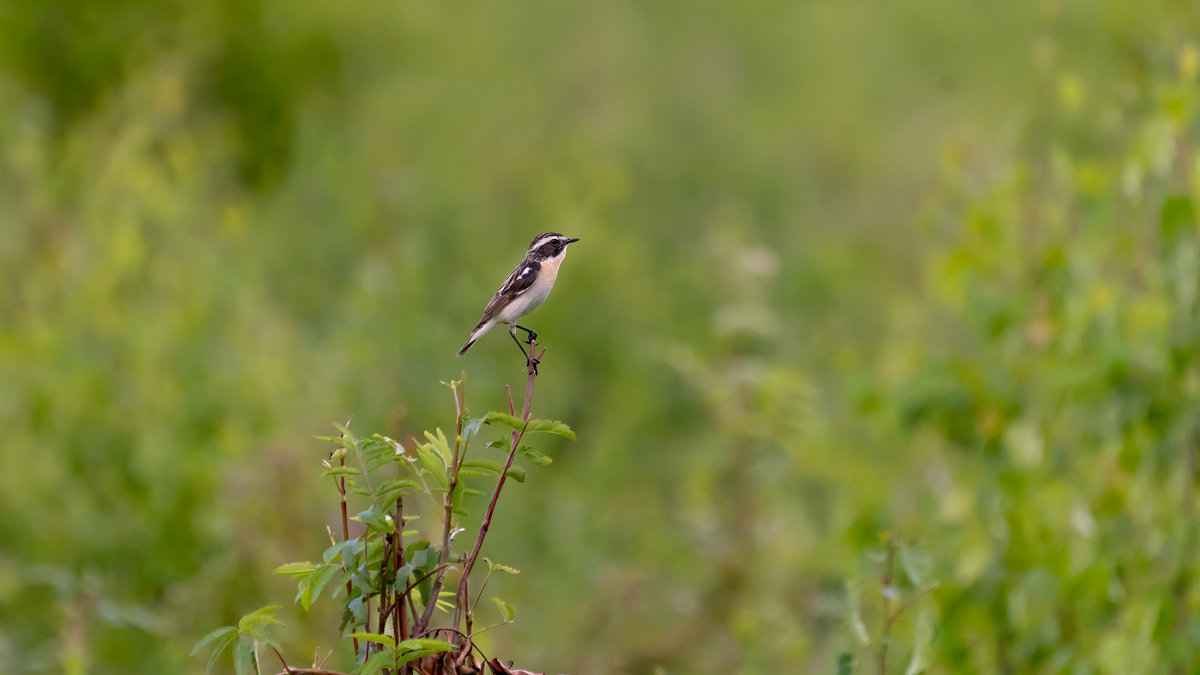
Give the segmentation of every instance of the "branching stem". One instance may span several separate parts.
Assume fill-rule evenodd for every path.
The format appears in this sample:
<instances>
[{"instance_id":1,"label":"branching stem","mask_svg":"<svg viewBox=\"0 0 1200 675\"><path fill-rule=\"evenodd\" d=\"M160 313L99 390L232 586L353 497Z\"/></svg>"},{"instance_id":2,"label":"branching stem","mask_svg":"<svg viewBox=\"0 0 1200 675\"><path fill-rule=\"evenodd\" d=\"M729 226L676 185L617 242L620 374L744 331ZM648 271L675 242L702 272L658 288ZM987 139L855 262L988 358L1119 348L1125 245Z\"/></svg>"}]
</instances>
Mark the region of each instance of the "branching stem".
<instances>
[{"instance_id":1,"label":"branching stem","mask_svg":"<svg viewBox=\"0 0 1200 675\"><path fill-rule=\"evenodd\" d=\"M896 550L896 544L890 538L887 542L886 557L883 568L883 576L881 580L883 593L882 604L882 614L883 622L880 645L877 654L879 675L886 675L886 659L893 625L905 608L903 605L898 611L892 611L893 601L889 589L893 583L893 575Z\"/></svg>"},{"instance_id":2,"label":"branching stem","mask_svg":"<svg viewBox=\"0 0 1200 675\"><path fill-rule=\"evenodd\" d=\"M530 419L530 414L534 383L537 373L536 364L544 354L544 347L541 354L536 354L536 341L530 340L530 354L537 356L527 365L527 383L521 418L525 423L520 431L514 429L509 452L504 466L499 476L481 524L472 550L465 561L460 581L454 619L451 626L458 627L464 610L470 611L467 605L470 600L468 590L469 576L478 558L487 533L501 492ZM511 391L509 395L510 409L512 411ZM471 641L468 633L466 640Z\"/></svg>"},{"instance_id":3,"label":"branching stem","mask_svg":"<svg viewBox=\"0 0 1200 675\"><path fill-rule=\"evenodd\" d=\"M348 507L346 492L346 479L344 474L340 476L337 484L340 495L340 505L343 540L344 543L349 540ZM346 583L347 598L351 597L353 589L352 582L348 579ZM353 644L354 652L357 658L359 647L357 638L353 638ZM345 453L343 452L339 460L341 468L345 468ZM347 420L345 427L348 429L353 418ZM345 438L345 433L339 433L340 438ZM342 565L345 570L345 562L343 561Z\"/></svg>"},{"instance_id":4,"label":"branching stem","mask_svg":"<svg viewBox=\"0 0 1200 675\"><path fill-rule=\"evenodd\" d=\"M443 532L438 574L435 578L422 615L416 626L418 632L425 630L429 625L440 594L450 555L450 542L453 530L453 504L454 494L457 487L461 462L460 453L465 455L465 448L461 448L461 439L463 418L462 413L462 404L457 386L453 383L451 386L454 397L457 417L456 422L456 438L449 468L448 486L443 499Z\"/></svg>"}]
</instances>

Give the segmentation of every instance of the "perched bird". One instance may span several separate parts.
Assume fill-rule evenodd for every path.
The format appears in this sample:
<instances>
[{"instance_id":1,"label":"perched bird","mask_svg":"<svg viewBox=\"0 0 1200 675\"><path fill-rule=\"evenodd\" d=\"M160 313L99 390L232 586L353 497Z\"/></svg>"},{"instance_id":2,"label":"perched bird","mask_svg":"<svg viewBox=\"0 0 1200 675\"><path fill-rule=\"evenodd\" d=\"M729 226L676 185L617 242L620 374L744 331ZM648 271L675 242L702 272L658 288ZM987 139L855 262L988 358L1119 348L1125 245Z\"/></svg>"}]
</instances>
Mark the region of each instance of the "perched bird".
<instances>
[{"instance_id":1,"label":"perched bird","mask_svg":"<svg viewBox=\"0 0 1200 675\"><path fill-rule=\"evenodd\" d=\"M539 235L532 241L523 261L515 268L486 306L481 319L473 329L467 341L457 353L460 357L482 336L498 324L508 324L510 334L536 373L537 360L522 345L516 334L517 329L526 332L528 345L538 338L536 332L516 324L517 320L529 313L545 300L554 286L561 263L565 257L567 245L580 240L552 232Z\"/></svg>"}]
</instances>

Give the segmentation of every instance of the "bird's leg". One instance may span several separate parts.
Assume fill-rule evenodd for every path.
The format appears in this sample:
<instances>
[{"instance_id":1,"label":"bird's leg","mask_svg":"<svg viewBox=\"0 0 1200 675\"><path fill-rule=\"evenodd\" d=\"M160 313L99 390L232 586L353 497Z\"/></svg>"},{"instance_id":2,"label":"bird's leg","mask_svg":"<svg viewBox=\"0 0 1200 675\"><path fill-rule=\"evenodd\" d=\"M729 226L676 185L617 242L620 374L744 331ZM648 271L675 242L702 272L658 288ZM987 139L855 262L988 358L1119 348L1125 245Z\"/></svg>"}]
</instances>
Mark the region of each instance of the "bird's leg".
<instances>
[{"instance_id":1,"label":"bird's leg","mask_svg":"<svg viewBox=\"0 0 1200 675\"><path fill-rule=\"evenodd\" d=\"M517 327L529 333L533 332L513 324L510 328L510 335L527 360L527 367L531 367L535 375L538 373L537 366L540 360L532 356L532 354L526 351L516 334ZM530 344L537 337L535 332L530 339Z\"/></svg>"},{"instance_id":2,"label":"bird's leg","mask_svg":"<svg viewBox=\"0 0 1200 675\"><path fill-rule=\"evenodd\" d=\"M514 324L514 328L524 331L527 335L526 344L532 344L537 338L537 333L527 328Z\"/></svg>"}]
</instances>

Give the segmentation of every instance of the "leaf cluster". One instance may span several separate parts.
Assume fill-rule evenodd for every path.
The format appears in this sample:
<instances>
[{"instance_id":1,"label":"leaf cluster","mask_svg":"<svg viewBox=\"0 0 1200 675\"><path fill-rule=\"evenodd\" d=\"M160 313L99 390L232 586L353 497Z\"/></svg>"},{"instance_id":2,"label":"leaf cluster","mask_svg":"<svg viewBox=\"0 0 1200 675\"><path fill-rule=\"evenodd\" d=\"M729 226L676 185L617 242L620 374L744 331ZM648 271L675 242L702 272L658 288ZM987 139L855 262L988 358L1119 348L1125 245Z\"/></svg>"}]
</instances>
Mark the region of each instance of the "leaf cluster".
<instances>
[{"instance_id":1,"label":"leaf cluster","mask_svg":"<svg viewBox=\"0 0 1200 675\"><path fill-rule=\"evenodd\" d=\"M554 434L574 440L572 429L560 422L492 412L480 418L466 415L460 380L449 383L458 413L453 437L438 428L424 433L424 441L415 441L409 446L383 435L358 436L345 425L335 424L338 434L318 438L336 446L322 462L323 476L334 482L343 515L342 538L333 535L319 562L292 562L278 566L274 573L293 577L297 583L296 604L307 611L325 595L342 606L339 636L355 645L355 675L408 672L409 664L432 657L444 673L457 672L457 664L470 656L475 664L473 635L515 621L516 609L502 598L489 597L498 614L496 623L477 628L474 612L493 573L519 574L518 570L483 557L487 570L475 595L471 595L467 577L477 558L505 476L523 483L527 471L512 464L518 454L534 465L548 465L552 459L520 441L530 432ZM239 675L259 670L259 647L268 646L283 660L280 646L265 629L278 623L275 605L245 615L237 627L226 626L211 633L197 643L192 654L210 648L209 669L229 650ZM485 494L470 486L468 478L494 478L497 482L482 522L476 528L473 549L454 551L453 544L468 528L470 499ZM485 425L501 427L509 438L492 441L484 449L505 451L504 461L483 455L468 457L468 451ZM460 576L458 592L443 590L446 576L454 571ZM437 625L434 620L437 610L454 617L449 625ZM435 529L415 526L421 517L438 519ZM350 537L349 522L359 523L359 534ZM451 652L460 655L454 660L435 660Z\"/></svg>"}]
</instances>

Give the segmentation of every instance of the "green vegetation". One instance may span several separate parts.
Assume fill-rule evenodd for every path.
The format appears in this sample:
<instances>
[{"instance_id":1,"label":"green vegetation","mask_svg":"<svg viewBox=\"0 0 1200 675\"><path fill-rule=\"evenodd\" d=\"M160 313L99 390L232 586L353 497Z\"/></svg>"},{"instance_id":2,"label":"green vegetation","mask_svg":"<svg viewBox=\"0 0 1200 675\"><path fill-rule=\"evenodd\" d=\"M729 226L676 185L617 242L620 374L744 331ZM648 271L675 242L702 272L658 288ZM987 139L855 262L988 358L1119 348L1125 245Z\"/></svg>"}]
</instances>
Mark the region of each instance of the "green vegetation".
<instances>
[{"instance_id":1,"label":"green vegetation","mask_svg":"<svg viewBox=\"0 0 1200 675\"><path fill-rule=\"evenodd\" d=\"M349 418L362 439L378 433L413 449L428 429L453 427L443 382L469 372L469 418L508 407L503 386L523 381L523 363L505 335L488 335L460 360L453 357L488 296L539 231L578 235L551 299L529 318L548 354L537 382L536 416L568 423L580 440L540 437L539 452L554 463L504 488L484 554L523 573L492 575L487 589L517 611L515 622L480 635L482 650L540 673L1192 673L1200 630L1200 230L1199 9L1169 0L1088 3L818 2L322 3L239 0L186 3L19 1L0 6L0 526L0 671L18 673L203 673L206 657L188 653L206 634L245 664L246 645L269 638L298 665L333 648L329 668L354 668L337 602L294 603L297 580L271 572L291 561L316 560L340 524L337 492L322 474L330 422ZM421 512L418 530L436 543L438 513Z\"/></svg>"},{"instance_id":2,"label":"green vegetation","mask_svg":"<svg viewBox=\"0 0 1200 675\"><path fill-rule=\"evenodd\" d=\"M373 675L383 670L393 673L478 673L486 667L494 675L513 675L498 657L483 655L476 641L485 631L514 622L516 613L512 605L495 595L488 597L499 612L498 621L485 625L479 622L479 605L494 571L517 575L520 571L480 556L507 478L524 483L526 470L513 462L519 454L536 465L549 465L553 460L521 442L530 434L551 433L575 440L575 434L562 422L530 417L537 362L530 362L521 417L517 417L510 398L510 413L491 412L482 417L469 417L461 380L447 383L453 393L456 418L453 442L439 428L410 448L381 434L361 439L340 424L338 437L323 437L339 446L321 463L336 485L341 509L340 537L328 528L330 543L318 562L285 563L274 571L298 579L297 603L307 612L328 588L331 599L340 601L340 636L350 639L356 664L355 675ZM209 673L228 649L238 675L265 671L263 660L269 647L287 673L291 671L280 644L265 628L280 621L273 616L280 607L268 606L244 616L236 626L225 626L200 639L191 654L209 649ZM452 542L467 530L468 504L485 493L468 485L473 477L493 476L495 483L469 549L457 552ZM495 440L486 445L507 452L503 462L469 453L471 441L477 439L485 423L509 427L510 440ZM423 514L437 515L436 526L407 528ZM471 574L481 559L488 570L480 579ZM447 578L458 574L457 591L448 591ZM543 354L530 337L530 355L537 359ZM438 610L454 617L449 623L437 619ZM353 517L352 502L366 507ZM314 668L324 669L332 650ZM352 531L351 520L362 525Z\"/></svg>"}]
</instances>

